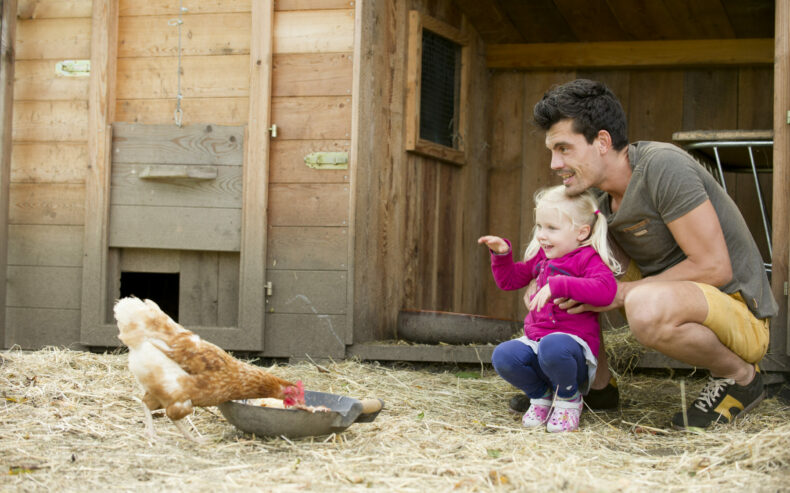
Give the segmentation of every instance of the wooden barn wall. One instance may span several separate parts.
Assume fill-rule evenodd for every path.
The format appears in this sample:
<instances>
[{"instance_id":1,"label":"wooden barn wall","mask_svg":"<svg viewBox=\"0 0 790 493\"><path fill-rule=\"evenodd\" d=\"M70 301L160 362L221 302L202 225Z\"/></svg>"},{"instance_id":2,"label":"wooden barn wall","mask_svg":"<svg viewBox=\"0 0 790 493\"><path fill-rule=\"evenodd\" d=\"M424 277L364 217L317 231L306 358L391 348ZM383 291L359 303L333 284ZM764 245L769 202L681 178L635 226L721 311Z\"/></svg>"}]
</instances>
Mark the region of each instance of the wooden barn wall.
<instances>
[{"instance_id":1,"label":"wooden barn wall","mask_svg":"<svg viewBox=\"0 0 790 493\"><path fill-rule=\"evenodd\" d=\"M348 0L279 0L275 2L272 86L272 121L279 129L271 144L267 250L267 279L273 282L274 294L268 299L265 338L266 356L293 356L298 351L341 357L352 339L348 322L350 183L352 164L348 170L315 170L304 165L304 155L317 151L350 151L355 10ZM87 164L88 78L56 76L55 64L61 60L90 59L91 0L19 0L9 240L7 318L13 342L28 349L47 345L78 346L86 171ZM224 2L195 0L184 15L181 68L183 123L247 124L249 103L251 0ZM178 16L176 1L120 0L115 121L149 124L172 124L177 82L177 28L167 23ZM198 274L207 269L228 269L227 255L196 255L180 257L180 270L191 268ZM141 252L129 252L125 264L139 263Z\"/></svg>"},{"instance_id":2,"label":"wooden barn wall","mask_svg":"<svg viewBox=\"0 0 790 493\"><path fill-rule=\"evenodd\" d=\"M355 343L394 337L398 311L402 309L421 309L479 313L483 308L483 293L479 289L482 273L481 266L487 259L475 241L483 232L485 217L485 168L489 151L485 127L487 107L488 75L483 57L485 47L470 27L472 58L469 101L464 101L470 116L466 139L467 163L461 167L404 151L405 78L407 59L408 11L414 9L460 29L464 21L450 0L423 1L365 0L360 43L363 48L360 79L360 120L355 209L356 214L354 331Z\"/></svg>"},{"instance_id":3,"label":"wooden barn wall","mask_svg":"<svg viewBox=\"0 0 790 493\"><path fill-rule=\"evenodd\" d=\"M582 77L600 80L606 83L621 100L629 122L629 140L655 140L672 142L672 133L685 130L772 129L773 68L744 67L690 70L671 69L558 71L535 72L495 71L492 77L491 161L488 176L488 222L491 233L515 239L521 251L526 247L533 227L533 194L539 188L560 183L551 174L549 166L550 154L544 144L544 134L532 124L532 107L552 85ZM767 254L760 212L751 175L729 173L726 177L728 190L740 207L761 249ZM510 293L498 290L489 274L485 280L485 313L492 316L521 318L525 312L521 291ZM771 210L771 174L762 174L763 189L766 193L767 210Z\"/></svg>"},{"instance_id":4,"label":"wooden barn wall","mask_svg":"<svg viewBox=\"0 0 790 493\"><path fill-rule=\"evenodd\" d=\"M34 348L46 345L75 346L79 338L83 227L84 222L85 174L87 163L88 77L66 77L55 75L55 65L61 60L90 59L91 1L60 2L55 0L33 1L19 0L18 5L14 99L13 141L9 201L7 326L12 342L24 348Z\"/></svg>"}]
</instances>

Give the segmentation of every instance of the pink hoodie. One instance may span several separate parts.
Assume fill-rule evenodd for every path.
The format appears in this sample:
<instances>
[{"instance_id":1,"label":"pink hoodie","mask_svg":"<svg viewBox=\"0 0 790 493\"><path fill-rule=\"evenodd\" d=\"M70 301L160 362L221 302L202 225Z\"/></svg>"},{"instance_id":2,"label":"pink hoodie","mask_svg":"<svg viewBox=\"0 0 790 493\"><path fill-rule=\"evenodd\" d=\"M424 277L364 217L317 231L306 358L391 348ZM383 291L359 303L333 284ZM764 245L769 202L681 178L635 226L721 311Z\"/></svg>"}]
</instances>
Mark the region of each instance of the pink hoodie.
<instances>
[{"instance_id":1,"label":"pink hoodie","mask_svg":"<svg viewBox=\"0 0 790 493\"><path fill-rule=\"evenodd\" d=\"M525 262L514 262L512 252L500 255L491 252L491 265L495 282L502 290L516 290L527 286L532 279L537 279L538 290L548 282L553 298L565 297L596 306L607 306L614 300L617 289L616 278L591 246L583 246L559 258L547 259L542 249L531 259ZM533 340L539 340L545 335L556 332L562 332L575 335L586 341L594 355L598 356L600 341L600 330L597 318L599 313L590 311L572 315L561 309L549 300L539 312L530 311L525 318L525 335Z\"/></svg>"}]
</instances>

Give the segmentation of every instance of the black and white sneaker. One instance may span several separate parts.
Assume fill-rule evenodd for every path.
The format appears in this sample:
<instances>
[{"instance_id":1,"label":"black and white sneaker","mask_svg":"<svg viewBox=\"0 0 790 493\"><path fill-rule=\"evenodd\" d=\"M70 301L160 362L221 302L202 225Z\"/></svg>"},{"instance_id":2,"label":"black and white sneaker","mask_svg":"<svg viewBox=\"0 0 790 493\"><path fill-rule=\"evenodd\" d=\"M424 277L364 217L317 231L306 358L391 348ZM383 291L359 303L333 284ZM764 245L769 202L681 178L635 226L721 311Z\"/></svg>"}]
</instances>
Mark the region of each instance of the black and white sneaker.
<instances>
[{"instance_id":1,"label":"black and white sneaker","mask_svg":"<svg viewBox=\"0 0 790 493\"><path fill-rule=\"evenodd\" d=\"M755 377L749 384L742 386L737 384L731 379L710 377L707 383L684 416L683 412L676 413L672 419L672 426L676 429L704 429L715 423L729 423L757 406L765 398L765 393L762 375L756 367Z\"/></svg>"}]
</instances>

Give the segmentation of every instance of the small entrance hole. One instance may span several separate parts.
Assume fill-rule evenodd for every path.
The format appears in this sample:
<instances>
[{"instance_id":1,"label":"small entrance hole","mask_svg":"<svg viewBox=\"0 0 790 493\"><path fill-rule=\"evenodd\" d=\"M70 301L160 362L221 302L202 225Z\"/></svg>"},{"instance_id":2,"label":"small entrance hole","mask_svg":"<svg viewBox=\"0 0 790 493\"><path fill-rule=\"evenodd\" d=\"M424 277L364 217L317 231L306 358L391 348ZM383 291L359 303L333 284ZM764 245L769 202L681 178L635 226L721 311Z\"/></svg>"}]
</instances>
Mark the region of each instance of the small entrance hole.
<instances>
[{"instance_id":1,"label":"small entrance hole","mask_svg":"<svg viewBox=\"0 0 790 493\"><path fill-rule=\"evenodd\" d=\"M179 283L179 274L154 273L138 272L121 272L120 297L135 296L141 299L150 299L158 304L161 309L170 316L173 320L178 321Z\"/></svg>"}]
</instances>

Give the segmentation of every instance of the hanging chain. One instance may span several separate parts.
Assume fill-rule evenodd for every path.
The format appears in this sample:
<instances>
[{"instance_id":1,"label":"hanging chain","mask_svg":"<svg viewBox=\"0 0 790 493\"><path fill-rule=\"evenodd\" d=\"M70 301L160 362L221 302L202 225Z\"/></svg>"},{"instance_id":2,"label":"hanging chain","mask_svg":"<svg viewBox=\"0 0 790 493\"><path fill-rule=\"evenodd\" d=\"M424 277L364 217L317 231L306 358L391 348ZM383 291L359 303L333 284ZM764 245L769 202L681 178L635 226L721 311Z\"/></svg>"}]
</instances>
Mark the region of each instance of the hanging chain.
<instances>
[{"instance_id":1,"label":"hanging chain","mask_svg":"<svg viewBox=\"0 0 790 493\"><path fill-rule=\"evenodd\" d=\"M182 41L182 26L183 22L182 17L183 13L189 10L183 6L183 0L181 0L179 8L179 18L168 21L168 25L173 26L177 26L178 30L178 53L177 76L177 85L176 108L174 112L174 117L175 123L178 127L182 127L182 117L183 113L181 107L181 101L183 97L181 90L181 81Z\"/></svg>"}]
</instances>

